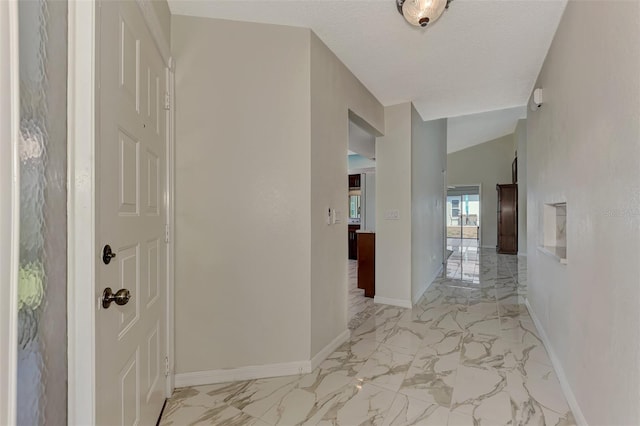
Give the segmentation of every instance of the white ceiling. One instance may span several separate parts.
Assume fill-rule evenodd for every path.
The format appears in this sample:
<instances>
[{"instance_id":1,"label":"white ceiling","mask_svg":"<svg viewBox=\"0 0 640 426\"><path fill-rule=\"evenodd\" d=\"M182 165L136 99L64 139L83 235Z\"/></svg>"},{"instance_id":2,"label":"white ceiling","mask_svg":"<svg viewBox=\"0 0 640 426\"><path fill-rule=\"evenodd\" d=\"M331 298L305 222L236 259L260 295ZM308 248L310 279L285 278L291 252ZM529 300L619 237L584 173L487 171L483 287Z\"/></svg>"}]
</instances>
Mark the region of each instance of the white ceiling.
<instances>
[{"instance_id":1,"label":"white ceiling","mask_svg":"<svg viewBox=\"0 0 640 426\"><path fill-rule=\"evenodd\" d=\"M424 120L464 115L525 105L542 64L566 4L566 0L456 0L438 21L426 29L411 27L397 12L394 0L189 0L169 0L171 12L175 14L287 25L311 28L385 106L412 100Z\"/></svg>"}]
</instances>

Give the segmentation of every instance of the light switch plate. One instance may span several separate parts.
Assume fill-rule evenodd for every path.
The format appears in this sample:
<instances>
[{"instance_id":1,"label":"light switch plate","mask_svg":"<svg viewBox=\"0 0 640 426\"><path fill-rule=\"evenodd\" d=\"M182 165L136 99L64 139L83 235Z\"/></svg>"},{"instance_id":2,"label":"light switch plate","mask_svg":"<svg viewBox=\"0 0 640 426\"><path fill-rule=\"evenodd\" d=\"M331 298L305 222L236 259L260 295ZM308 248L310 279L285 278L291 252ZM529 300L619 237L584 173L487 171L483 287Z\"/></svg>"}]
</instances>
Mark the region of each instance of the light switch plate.
<instances>
[{"instance_id":1,"label":"light switch plate","mask_svg":"<svg viewBox=\"0 0 640 426\"><path fill-rule=\"evenodd\" d=\"M398 209L393 209L391 210L386 210L384 215L384 219L387 220L399 220L400 218L400 213Z\"/></svg>"},{"instance_id":2,"label":"light switch plate","mask_svg":"<svg viewBox=\"0 0 640 426\"><path fill-rule=\"evenodd\" d=\"M335 224L342 223L342 211L340 210L334 209L333 212L333 223Z\"/></svg>"}]
</instances>

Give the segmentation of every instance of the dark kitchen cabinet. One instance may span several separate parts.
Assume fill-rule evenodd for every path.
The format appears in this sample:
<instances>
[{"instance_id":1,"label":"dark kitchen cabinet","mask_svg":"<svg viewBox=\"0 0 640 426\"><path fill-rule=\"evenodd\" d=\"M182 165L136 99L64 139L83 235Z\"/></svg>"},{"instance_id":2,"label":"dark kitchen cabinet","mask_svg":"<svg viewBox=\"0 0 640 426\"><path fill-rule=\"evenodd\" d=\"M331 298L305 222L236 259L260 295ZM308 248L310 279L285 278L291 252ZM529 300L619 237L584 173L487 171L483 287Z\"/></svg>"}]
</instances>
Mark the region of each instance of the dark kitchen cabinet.
<instances>
[{"instance_id":1,"label":"dark kitchen cabinet","mask_svg":"<svg viewBox=\"0 0 640 426\"><path fill-rule=\"evenodd\" d=\"M361 186L361 175L359 174L351 174L348 179L349 183L349 188L360 188Z\"/></svg>"},{"instance_id":2,"label":"dark kitchen cabinet","mask_svg":"<svg viewBox=\"0 0 640 426\"><path fill-rule=\"evenodd\" d=\"M375 233L369 232L364 232L362 233L358 233L357 245L358 269L358 288L363 289L365 297L375 297Z\"/></svg>"},{"instance_id":3,"label":"dark kitchen cabinet","mask_svg":"<svg viewBox=\"0 0 640 426\"><path fill-rule=\"evenodd\" d=\"M517 254L518 250L518 189L517 184L506 184L502 185L498 184L496 187L498 197L497 216L497 252L503 254Z\"/></svg>"},{"instance_id":4,"label":"dark kitchen cabinet","mask_svg":"<svg viewBox=\"0 0 640 426\"><path fill-rule=\"evenodd\" d=\"M348 258L353 260L357 260L357 238L358 234L355 232L360 229L360 225L348 225Z\"/></svg>"}]
</instances>

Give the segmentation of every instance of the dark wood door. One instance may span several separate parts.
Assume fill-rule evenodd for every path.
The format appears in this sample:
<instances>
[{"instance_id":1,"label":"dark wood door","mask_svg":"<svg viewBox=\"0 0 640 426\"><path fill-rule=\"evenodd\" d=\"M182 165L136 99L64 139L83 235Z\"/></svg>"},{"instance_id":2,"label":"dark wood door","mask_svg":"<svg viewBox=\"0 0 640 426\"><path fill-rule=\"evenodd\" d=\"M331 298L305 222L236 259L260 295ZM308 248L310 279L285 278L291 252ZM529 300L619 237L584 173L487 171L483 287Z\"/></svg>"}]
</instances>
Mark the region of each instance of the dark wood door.
<instances>
[{"instance_id":1,"label":"dark wood door","mask_svg":"<svg viewBox=\"0 0 640 426\"><path fill-rule=\"evenodd\" d=\"M500 185L495 185L498 193L497 229L498 229L497 241L497 252L504 254L517 254L518 248L518 237L517 233L518 223L517 184L510 184Z\"/></svg>"}]
</instances>

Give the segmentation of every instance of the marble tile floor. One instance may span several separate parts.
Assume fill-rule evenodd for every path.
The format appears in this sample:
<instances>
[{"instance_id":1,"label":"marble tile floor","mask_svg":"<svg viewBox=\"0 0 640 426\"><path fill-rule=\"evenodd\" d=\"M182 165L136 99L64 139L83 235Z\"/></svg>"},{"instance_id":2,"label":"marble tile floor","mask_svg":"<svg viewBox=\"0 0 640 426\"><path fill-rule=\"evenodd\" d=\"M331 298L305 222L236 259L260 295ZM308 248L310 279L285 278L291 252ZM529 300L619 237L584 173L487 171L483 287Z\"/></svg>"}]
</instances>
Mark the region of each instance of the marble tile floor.
<instances>
[{"instance_id":1,"label":"marble tile floor","mask_svg":"<svg viewBox=\"0 0 640 426\"><path fill-rule=\"evenodd\" d=\"M354 330L375 313L379 306L376 306L373 301L373 298L364 297L364 290L357 287L357 260L348 260L348 327L350 330Z\"/></svg>"},{"instance_id":2,"label":"marble tile floor","mask_svg":"<svg viewBox=\"0 0 640 426\"><path fill-rule=\"evenodd\" d=\"M351 337L310 374L177 389L167 404L161 425L213 424L218 425L485 425L575 425L574 420L548 356L523 302L526 292L526 267L514 256L497 255L493 250L480 249L477 257L479 282L458 280L445 277L437 278L412 310L377 304L373 314L352 332Z\"/></svg>"},{"instance_id":3,"label":"marble tile floor","mask_svg":"<svg viewBox=\"0 0 640 426\"><path fill-rule=\"evenodd\" d=\"M479 253L478 240L472 239L447 238L447 249L453 252L449 257L447 262L447 266L445 270L445 276L449 278L479 283L479 264L478 259Z\"/></svg>"}]
</instances>

